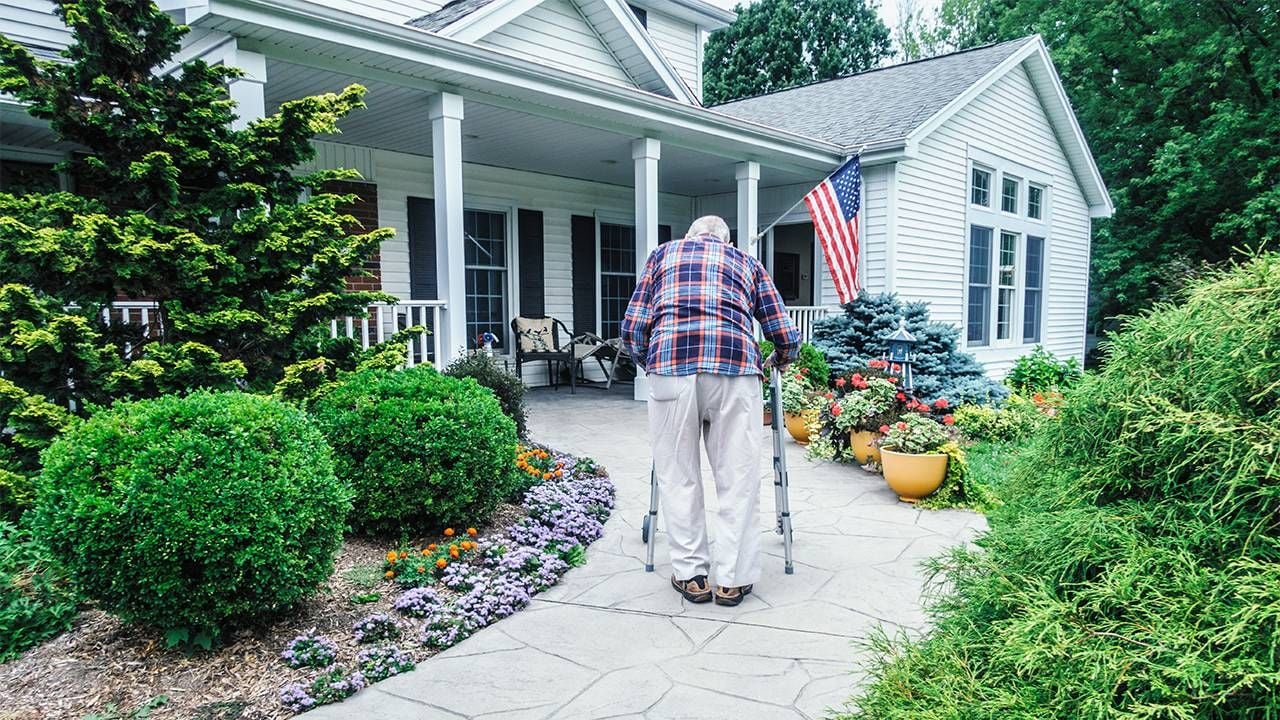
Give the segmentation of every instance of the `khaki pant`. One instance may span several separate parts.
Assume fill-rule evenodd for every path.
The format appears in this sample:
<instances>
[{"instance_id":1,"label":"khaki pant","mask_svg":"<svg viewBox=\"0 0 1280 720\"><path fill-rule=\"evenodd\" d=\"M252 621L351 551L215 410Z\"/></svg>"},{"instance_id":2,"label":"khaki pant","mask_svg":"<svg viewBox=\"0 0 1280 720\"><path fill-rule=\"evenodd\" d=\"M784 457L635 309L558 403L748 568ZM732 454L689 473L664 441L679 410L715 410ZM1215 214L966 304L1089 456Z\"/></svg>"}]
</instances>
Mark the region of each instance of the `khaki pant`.
<instances>
[{"instance_id":1,"label":"khaki pant","mask_svg":"<svg viewBox=\"0 0 1280 720\"><path fill-rule=\"evenodd\" d=\"M716 547L713 581L728 588L750 584L758 581L760 532L757 520L760 490L759 462L763 444L761 379L757 376L697 375L676 377L650 375L648 409L651 441L660 494L661 514L665 519L674 576L681 580L712 574L701 473L699 439L703 439L712 469L719 505L714 528Z\"/></svg>"}]
</instances>

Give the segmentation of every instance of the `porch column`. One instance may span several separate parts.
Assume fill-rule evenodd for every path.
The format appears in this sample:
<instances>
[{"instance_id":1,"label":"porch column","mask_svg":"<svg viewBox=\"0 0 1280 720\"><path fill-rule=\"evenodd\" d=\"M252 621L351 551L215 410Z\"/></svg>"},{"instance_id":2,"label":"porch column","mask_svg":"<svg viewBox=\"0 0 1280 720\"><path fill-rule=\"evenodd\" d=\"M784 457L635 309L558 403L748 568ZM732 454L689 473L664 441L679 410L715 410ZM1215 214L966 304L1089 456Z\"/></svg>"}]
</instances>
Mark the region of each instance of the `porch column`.
<instances>
[{"instance_id":1,"label":"porch column","mask_svg":"<svg viewBox=\"0 0 1280 720\"><path fill-rule=\"evenodd\" d=\"M633 141L632 152L634 164L636 259L636 272L638 277L648 257L658 247L658 163L661 153L660 141L653 138L640 138ZM634 387L634 398L639 401L647 401L648 395L647 383L642 370L637 375Z\"/></svg>"},{"instance_id":2,"label":"porch column","mask_svg":"<svg viewBox=\"0 0 1280 720\"><path fill-rule=\"evenodd\" d=\"M266 113L265 93L266 73L266 58L263 54L236 49L231 53L232 57L227 58L228 63L240 68L244 72L243 76L232 81L228 85L229 97L238 104L235 110L238 116L231 125L233 130L243 130L252 122L265 117Z\"/></svg>"},{"instance_id":3,"label":"porch column","mask_svg":"<svg viewBox=\"0 0 1280 720\"><path fill-rule=\"evenodd\" d=\"M434 201L436 236L438 297L447 304L436 332L441 333L441 356L436 362L442 367L466 349L466 319L463 217L464 213L461 139L461 121L463 117L463 97L452 93L440 93L430 97L429 116L432 122Z\"/></svg>"},{"instance_id":4,"label":"porch column","mask_svg":"<svg viewBox=\"0 0 1280 720\"><path fill-rule=\"evenodd\" d=\"M763 261L763 241L754 239L758 229L758 183L760 175L760 165L754 161L745 161L737 164L735 171L735 178L737 182L737 234L740 244L740 249Z\"/></svg>"}]
</instances>

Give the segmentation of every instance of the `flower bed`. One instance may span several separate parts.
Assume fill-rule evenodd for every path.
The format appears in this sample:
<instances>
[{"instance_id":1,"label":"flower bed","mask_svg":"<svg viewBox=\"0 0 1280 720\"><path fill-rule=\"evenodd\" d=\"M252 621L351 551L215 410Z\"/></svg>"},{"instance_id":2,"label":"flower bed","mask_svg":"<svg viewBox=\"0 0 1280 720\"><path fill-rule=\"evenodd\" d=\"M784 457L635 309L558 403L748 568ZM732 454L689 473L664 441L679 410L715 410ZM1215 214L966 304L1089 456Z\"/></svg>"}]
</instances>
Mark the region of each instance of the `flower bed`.
<instances>
[{"instance_id":1,"label":"flower bed","mask_svg":"<svg viewBox=\"0 0 1280 720\"><path fill-rule=\"evenodd\" d=\"M615 501L612 482L594 463L535 446L521 450L521 463L539 472L519 505L503 505L486 523L435 538L423 538L393 551L366 538L348 537L336 562L337 570L317 592L284 618L236 631L211 653L162 649L153 632L126 624L94 608L81 613L72 629L0 667L0 686L6 689L5 709L17 717L81 717L114 704L126 713L163 694L169 698L151 717L227 717L280 718L347 697L369 684L404 671L485 626L520 610L539 592L554 584L568 568L583 561L584 546L599 538ZM410 568L403 575L389 567Z\"/></svg>"}]
</instances>

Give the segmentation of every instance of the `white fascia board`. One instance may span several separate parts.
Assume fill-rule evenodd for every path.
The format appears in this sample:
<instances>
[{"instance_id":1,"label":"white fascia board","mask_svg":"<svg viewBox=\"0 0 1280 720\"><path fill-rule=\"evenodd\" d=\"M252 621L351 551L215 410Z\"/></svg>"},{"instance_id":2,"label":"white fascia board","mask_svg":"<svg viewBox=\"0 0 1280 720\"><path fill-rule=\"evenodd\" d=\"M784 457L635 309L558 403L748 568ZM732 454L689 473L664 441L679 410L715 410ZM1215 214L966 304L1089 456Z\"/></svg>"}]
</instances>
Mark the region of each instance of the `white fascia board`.
<instances>
[{"instance_id":1,"label":"white fascia board","mask_svg":"<svg viewBox=\"0 0 1280 720\"><path fill-rule=\"evenodd\" d=\"M497 0L440 30L436 34L463 42L474 43L541 4L544 0Z\"/></svg>"},{"instance_id":2,"label":"white fascia board","mask_svg":"<svg viewBox=\"0 0 1280 720\"><path fill-rule=\"evenodd\" d=\"M737 19L737 13L718 7L702 0L633 0L632 4L640 7L694 23L714 31L726 27Z\"/></svg>"},{"instance_id":3,"label":"white fascia board","mask_svg":"<svg viewBox=\"0 0 1280 720\"><path fill-rule=\"evenodd\" d=\"M593 110L592 116L577 116L578 123L589 124L604 112L626 117L628 126L660 131L689 131L717 141L733 143L737 160L758 160L768 166L777 166L783 155L798 168L835 168L846 154L838 145L734 118L670 98L581 75L446 38L411 27L371 19L301 0L211 0L207 21L215 25L224 20L245 23L343 47L355 52L368 52L411 62L436 71L461 74L482 82L498 83L511 92L529 93L545 106L548 98L574 103ZM269 43L242 43L269 56L279 55ZM424 88L432 83L428 79L403 76L403 84ZM349 63L340 63L345 73L358 76L365 70ZM453 88L465 96L469 94L466 88ZM321 57L309 54L299 59L305 64L307 57ZM389 81L392 73L380 71Z\"/></svg>"},{"instance_id":4,"label":"white fascia board","mask_svg":"<svg viewBox=\"0 0 1280 720\"><path fill-rule=\"evenodd\" d=\"M616 20L652 67L674 97L689 104L700 106L701 102L693 93L656 45L646 29L640 25L635 15L623 0L598 0L606 5L611 11Z\"/></svg>"},{"instance_id":5,"label":"white fascia board","mask_svg":"<svg viewBox=\"0 0 1280 720\"><path fill-rule=\"evenodd\" d=\"M1046 112L1047 119L1051 123L1060 142L1070 142L1084 159L1085 168L1077 168L1078 163L1071 161L1071 153L1067 152L1068 161L1078 175L1077 179L1089 201L1090 217L1110 217L1114 210L1107 190L1046 47L1041 36L1035 35L1020 48L923 123L915 128L907 138L908 150L918 146L919 141L937 129L968 104L1016 67L1027 61L1040 63L1050 79L1049 87L1043 87L1033 73L1027 73L1038 95L1056 104L1068 120L1065 127Z\"/></svg>"}]
</instances>

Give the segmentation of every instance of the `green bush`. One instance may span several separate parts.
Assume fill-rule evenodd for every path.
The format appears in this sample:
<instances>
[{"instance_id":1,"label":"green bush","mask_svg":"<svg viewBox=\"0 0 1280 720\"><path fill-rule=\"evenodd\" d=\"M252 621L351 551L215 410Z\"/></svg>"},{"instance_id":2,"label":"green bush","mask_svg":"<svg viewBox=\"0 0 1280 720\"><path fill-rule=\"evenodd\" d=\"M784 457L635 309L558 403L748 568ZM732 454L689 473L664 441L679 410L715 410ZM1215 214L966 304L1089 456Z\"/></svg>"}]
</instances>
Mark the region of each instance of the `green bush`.
<instances>
[{"instance_id":1,"label":"green bush","mask_svg":"<svg viewBox=\"0 0 1280 720\"><path fill-rule=\"evenodd\" d=\"M1086 377L1068 395L1057 421L1038 434L999 494L1006 504L991 513L991 529L974 550L957 549L932 564L950 588L930 605L934 629L924 640L875 638L871 684L849 717L882 720L930 718L1074 718L1244 720L1280 717L1280 535L1280 256L1261 256L1192 284L1180 306L1166 305L1135 319L1109 343L1109 360L1100 372Z\"/></svg>"},{"instance_id":2,"label":"green bush","mask_svg":"<svg viewBox=\"0 0 1280 720\"><path fill-rule=\"evenodd\" d=\"M1036 345L1032 352L1017 358L1006 379L1006 384L1021 394L1062 390L1070 387L1080 379L1083 373L1078 361L1074 356L1062 361L1042 346Z\"/></svg>"},{"instance_id":3,"label":"green bush","mask_svg":"<svg viewBox=\"0 0 1280 720\"><path fill-rule=\"evenodd\" d=\"M955 425L968 439L981 442L986 441L996 442L1021 440L1029 437L1048 420L1035 403L1018 395L1011 395L999 409L987 406L966 405L956 409L953 413Z\"/></svg>"},{"instance_id":4,"label":"green bush","mask_svg":"<svg viewBox=\"0 0 1280 720\"><path fill-rule=\"evenodd\" d=\"M29 647L70 628L76 613L77 600L64 575L48 557L46 552L27 533L11 523L0 521L0 663L12 660Z\"/></svg>"},{"instance_id":5,"label":"green bush","mask_svg":"<svg viewBox=\"0 0 1280 720\"><path fill-rule=\"evenodd\" d=\"M490 390L498 400L504 412L515 424L518 437L525 437L527 430L526 410L524 404L525 386L519 378L501 368L491 357L483 353L461 355L446 368L444 374L453 377L474 379L478 384Z\"/></svg>"},{"instance_id":6,"label":"green bush","mask_svg":"<svg viewBox=\"0 0 1280 720\"><path fill-rule=\"evenodd\" d=\"M520 487L514 464L517 440L514 422L504 415L496 397L473 380L448 377L425 365L402 371L363 371L349 376L340 386L316 400L311 409L334 449L337 475L351 483L356 492L350 524L360 532L396 534L435 530L448 524L477 524Z\"/></svg>"},{"instance_id":7,"label":"green bush","mask_svg":"<svg viewBox=\"0 0 1280 720\"><path fill-rule=\"evenodd\" d=\"M789 369L795 371L803 369L807 370L808 379L815 387L824 388L829 384L830 376L830 369L823 353L816 347L809 343L802 343L796 359ZM762 359L767 357L774 352L775 347L773 343L767 340L761 340L759 344Z\"/></svg>"},{"instance_id":8,"label":"green bush","mask_svg":"<svg viewBox=\"0 0 1280 720\"><path fill-rule=\"evenodd\" d=\"M171 642L184 637L194 642L216 638L220 629L287 607L312 594L331 573L350 502L350 489L335 478L330 453L321 434L301 411L271 398L241 393L204 393L117 404L67 431L44 452L33 526L36 535L65 567L83 594L125 619L168 629Z\"/></svg>"}]
</instances>

